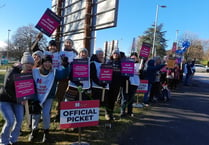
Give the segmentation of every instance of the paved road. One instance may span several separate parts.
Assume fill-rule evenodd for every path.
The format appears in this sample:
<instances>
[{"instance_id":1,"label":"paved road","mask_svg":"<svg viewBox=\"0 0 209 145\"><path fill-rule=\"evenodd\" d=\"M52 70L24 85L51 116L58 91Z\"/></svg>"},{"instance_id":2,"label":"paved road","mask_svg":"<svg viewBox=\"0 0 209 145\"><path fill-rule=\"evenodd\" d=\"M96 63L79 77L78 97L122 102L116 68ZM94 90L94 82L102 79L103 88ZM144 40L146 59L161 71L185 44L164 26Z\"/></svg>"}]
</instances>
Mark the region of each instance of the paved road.
<instances>
[{"instance_id":1,"label":"paved road","mask_svg":"<svg viewBox=\"0 0 209 145\"><path fill-rule=\"evenodd\" d=\"M172 98L169 103L164 103L153 105L150 110L146 111L144 117L139 117L137 122L119 139L119 145L209 145L209 78L207 74L200 75L196 74L193 79L190 87L182 86L180 85L176 92L172 92Z\"/></svg>"}]
</instances>

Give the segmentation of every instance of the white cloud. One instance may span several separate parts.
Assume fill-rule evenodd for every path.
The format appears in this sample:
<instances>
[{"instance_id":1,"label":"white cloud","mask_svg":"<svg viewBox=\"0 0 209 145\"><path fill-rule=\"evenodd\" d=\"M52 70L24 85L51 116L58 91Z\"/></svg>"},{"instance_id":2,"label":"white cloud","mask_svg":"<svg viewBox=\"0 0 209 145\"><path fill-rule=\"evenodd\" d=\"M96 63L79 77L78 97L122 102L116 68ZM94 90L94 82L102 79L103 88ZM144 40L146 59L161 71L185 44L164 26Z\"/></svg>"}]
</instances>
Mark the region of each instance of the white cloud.
<instances>
[{"instance_id":1,"label":"white cloud","mask_svg":"<svg viewBox=\"0 0 209 145\"><path fill-rule=\"evenodd\" d=\"M8 44L3 41L0 40L0 51L5 51L8 46Z\"/></svg>"}]
</instances>

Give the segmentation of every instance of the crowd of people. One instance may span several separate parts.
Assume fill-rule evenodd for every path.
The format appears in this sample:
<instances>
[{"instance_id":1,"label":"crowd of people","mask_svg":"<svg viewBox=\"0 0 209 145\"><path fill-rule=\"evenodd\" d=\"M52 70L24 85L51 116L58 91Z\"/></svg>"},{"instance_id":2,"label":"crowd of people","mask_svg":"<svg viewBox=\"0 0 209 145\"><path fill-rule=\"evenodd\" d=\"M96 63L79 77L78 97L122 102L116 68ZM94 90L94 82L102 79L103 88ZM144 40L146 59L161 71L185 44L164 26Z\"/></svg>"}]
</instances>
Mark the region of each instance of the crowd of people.
<instances>
[{"instance_id":1,"label":"crowd of people","mask_svg":"<svg viewBox=\"0 0 209 145\"><path fill-rule=\"evenodd\" d=\"M160 57L156 57L147 61L140 59L137 52L132 52L129 57L115 48L112 52L110 58L105 61L104 56L104 52L101 48L97 49L93 55L89 57L89 51L85 48L75 49L73 46L73 42L70 38L64 41L64 47L63 51L58 51L56 40L51 40L48 46L48 50L40 50L38 49L32 50L32 55L28 52L24 52L22 57L20 63L14 65L5 75L4 86L0 91L0 110L5 122L1 132L0 143L4 145L15 144L18 140L24 116L24 104L28 101L29 103L29 111L31 115L31 132L28 139L30 141L34 141L38 134L39 130L38 125L42 115L44 133L42 142L46 142L50 140L49 135L52 102L57 98L57 115L56 119L59 120L60 114L60 103L64 101L91 100L100 100L100 105L105 107L105 120L114 120L114 110L116 101L120 95L121 118L128 116L134 116L133 105L137 88L140 84L140 80L144 79L148 80L148 90L144 95L144 104L146 105L161 100L161 88L164 83L168 84L169 89L175 89L181 77L182 70L177 62L173 68L168 68L165 61L163 61ZM35 98L17 103L14 81L14 74L21 74L23 73L29 73L33 76L36 93ZM87 79L83 80L75 80L73 76L73 62L79 59L83 59L87 61L90 72ZM134 62L134 74L131 76L124 76L121 72L121 61L126 58L131 58ZM100 73L102 64L109 64L113 69L111 82L104 82L100 80ZM190 69L193 64L187 63L184 68L187 70L186 74L185 85L188 84L191 74ZM83 91L80 97L79 92L80 87Z\"/></svg>"}]
</instances>

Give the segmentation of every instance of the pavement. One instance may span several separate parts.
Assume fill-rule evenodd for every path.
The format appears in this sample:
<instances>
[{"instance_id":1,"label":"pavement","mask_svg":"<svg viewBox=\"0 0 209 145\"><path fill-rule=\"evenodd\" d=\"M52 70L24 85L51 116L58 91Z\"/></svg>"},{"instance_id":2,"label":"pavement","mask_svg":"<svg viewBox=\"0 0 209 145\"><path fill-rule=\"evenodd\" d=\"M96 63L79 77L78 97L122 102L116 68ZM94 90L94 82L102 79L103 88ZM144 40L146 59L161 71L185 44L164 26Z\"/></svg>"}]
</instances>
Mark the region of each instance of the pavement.
<instances>
[{"instance_id":1,"label":"pavement","mask_svg":"<svg viewBox=\"0 0 209 145\"><path fill-rule=\"evenodd\" d=\"M136 121L118 140L118 144L121 145L209 145L209 83L204 83L197 79L193 79L190 86L184 86L181 82L176 91L171 92L171 100L166 103L158 103L151 106L149 110L144 110L144 115L135 119L139 121Z\"/></svg>"}]
</instances>

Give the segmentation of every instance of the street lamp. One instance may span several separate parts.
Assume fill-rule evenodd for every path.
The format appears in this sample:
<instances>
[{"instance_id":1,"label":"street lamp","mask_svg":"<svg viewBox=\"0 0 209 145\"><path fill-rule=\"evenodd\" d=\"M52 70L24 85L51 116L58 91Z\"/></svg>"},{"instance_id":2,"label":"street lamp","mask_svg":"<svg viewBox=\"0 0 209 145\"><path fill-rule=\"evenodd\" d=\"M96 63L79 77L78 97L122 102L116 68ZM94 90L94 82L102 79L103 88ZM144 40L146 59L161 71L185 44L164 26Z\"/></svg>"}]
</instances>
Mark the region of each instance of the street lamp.
<instances>
[{"instance_id":1,"label":"street lamp","mask_svg":"<svg viewBox=\"0 0 209 145\"><path fill-rule=\"evenodd\" d=\"M158 17L158 13L159 7L163 8L167 8L166 7L165 5L157 5L156 10L155 20L154 27L153 41L152 52L152 57L156 56L155 42L156 38L156 33L157 25Z\"/></svg>"},{"instance_id":2,"label":"street lamp","mask_svg":"<svg viewBox=\"0 0 209 145\"><path fill-rule=\"evenodd\" d=\"M10 39L9 35L11 30L9 28L8 31L8 44L7 55L7 59L8 61L8 56L10 45L9 37Z\"/></svg>"}]
</instances>

